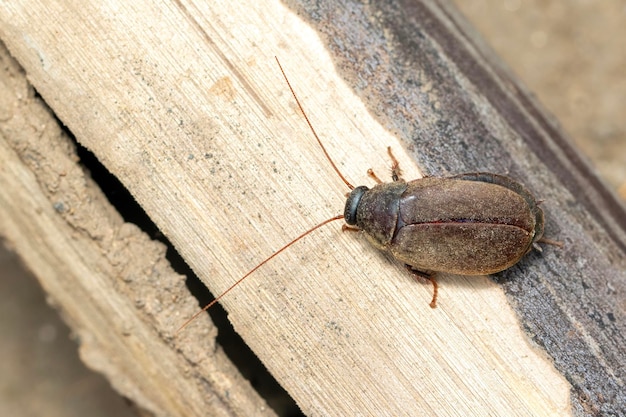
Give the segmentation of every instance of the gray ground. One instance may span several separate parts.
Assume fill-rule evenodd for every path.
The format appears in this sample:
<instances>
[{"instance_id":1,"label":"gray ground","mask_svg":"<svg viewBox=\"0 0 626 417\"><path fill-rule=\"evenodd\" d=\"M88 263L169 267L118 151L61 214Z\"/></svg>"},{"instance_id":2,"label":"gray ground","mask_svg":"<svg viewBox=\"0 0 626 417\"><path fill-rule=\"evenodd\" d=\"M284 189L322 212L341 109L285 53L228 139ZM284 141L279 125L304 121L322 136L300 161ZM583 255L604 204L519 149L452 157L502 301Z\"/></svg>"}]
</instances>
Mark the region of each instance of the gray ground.
<instances>
[{"instance_id":1,"label":"gray ground","mask_svg":"<svg viewBox=\"0 0 626 417\"><path fill-rule=\"evenodd\" d=\"M580 149L587 155L611 188L618 191L622 198L626 200L626 78L626 1L605 2L578 0L559 2L536 0L456 0L457 5L498 54L556 118Z\"/></svg>"}]
</instances>

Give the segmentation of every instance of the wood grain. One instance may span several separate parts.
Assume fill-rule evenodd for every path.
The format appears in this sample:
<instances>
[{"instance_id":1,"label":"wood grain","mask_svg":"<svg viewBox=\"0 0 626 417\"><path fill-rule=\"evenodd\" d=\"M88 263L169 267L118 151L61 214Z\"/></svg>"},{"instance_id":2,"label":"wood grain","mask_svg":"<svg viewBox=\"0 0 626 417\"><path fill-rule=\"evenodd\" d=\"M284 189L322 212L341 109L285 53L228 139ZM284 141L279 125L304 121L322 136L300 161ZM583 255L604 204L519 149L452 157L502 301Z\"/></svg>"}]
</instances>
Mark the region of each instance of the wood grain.
<instances>
[{"instance_id":1,"label":"wood grain","mask_svg":"<svg viewBox=\"0 0 626 417\"><path fill-rule=\"evenodd\" d=\"M279 56L311 119L343 173L354 182L367 182L365 170L387 171L386 146L393 146L407 177L487 169L515 176L545 200L548 235L566 242L563 251L547 247L498 277L507 292L487 277L442 276L439 309L429 309L430 287L414 282L404 268L377 252L363 239L330 226L310 236L257 273L222 301L235 328L307 415L564 415L570 412L570 389L575 413L593 413L624 401L614 387L623 375L616 363L623 349L624 241L624 212L530 97L472 36L452 10L426 2L410 2L379 9L369 6L291 4L292 10L277 2L239 2L232 4L121 2L31 2L7 5L0 13L0 35L48 106L71 131L123 183L207 286L216 294L303 230L343 210L345 188L329 167L290 96L272 57ZM106 373L118 390L157 415L256 414L265 407L213 346L213 335L206 319L194 323L177 339L173 333L196 306L182 291L182 278L171 275L163 261L163 249L116 216L80 170L61 137L38 143L38 136L6 143L1 152L11 169L3 172L8 219L0 229L41 280L82 340L85 361ZM66 177L87 185L64 196L62 213L49 183ZM575 306L581 299L601 316L591 319ZM66 148L64 166L45 146ZM54 168L49 179L36 176L41 165ZM582 359L593 372L581 374L574 363ZM46 212L41 224L29 224L37 210ZM597 390L592 384L612 370ZM27 163L33 151L38 157L35 167Z\"/></svg>"},{"instance_id":2,"label":"wood grain","mask_svg":"<svg viewBox=\"0 0 626 417\"><path fill-rule=\"evenodd\" d=\"M182 355L179 350L186 351L185 341L178 349L164 331L176 325L175 316L194 312L194 301L184 288L184 277L173 272L165 258L165 248L161 243L152 241L133 224L125 223L78 163L74 146L45 106L35 95L17 65L2 47L2 114L0 150L0 208L0 234L38 278L50 297L49 301L60 310L81 345L80 356L92 368L105 374L116 389L155 415L205 415L206 405L212 403L212 415L273 415L218 347L210 344L215 336L215 329L207 319L200 320L206 342L204 351L196 356ZM191 357L195 362L193 366L188 365Z\"/></svg>"}]
</instances>

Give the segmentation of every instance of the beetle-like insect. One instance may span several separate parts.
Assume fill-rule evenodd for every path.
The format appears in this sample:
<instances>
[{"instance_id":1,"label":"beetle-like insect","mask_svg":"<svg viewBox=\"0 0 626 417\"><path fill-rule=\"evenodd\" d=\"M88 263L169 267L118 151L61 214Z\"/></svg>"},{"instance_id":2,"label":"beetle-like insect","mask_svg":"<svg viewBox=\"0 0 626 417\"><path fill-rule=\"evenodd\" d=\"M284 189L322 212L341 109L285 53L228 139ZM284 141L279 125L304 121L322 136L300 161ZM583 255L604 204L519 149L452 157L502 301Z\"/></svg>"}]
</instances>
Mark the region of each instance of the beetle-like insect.
<instances>
[{"instance_id":1,"label":"beetle-like insect","mask_svg":"<svg viewBox=\"0 0 626 417\"><path fill-rule=\"evenodd\" d=\"M392 183L384 183L370 169L368 173L378 184L371 188L364 186L354 187L342 174L333 162L307 116L280 63L276 57L280 70L312 133L335 171L351 191L347 198L343 215L335 216L315 226L294 239L256 266L182 325L177 332L183 329L200 314L212 306L259 268L308 234L335 220L345 219L344 229L363 231L374 246L389 253L404 264L414 273L431 281L434 289L430 306L435 308L438 288L433 276L437 271L461 275L484 275L502 271L514 265L539 241L560 246L559 242L543 239L544 215L533 195L520 183L506 176L485 172L467 173L443 178L427 177L407 182L402 179L399 164L389 148L388 152L392 162Z\"/></svg>"}]
</instances>

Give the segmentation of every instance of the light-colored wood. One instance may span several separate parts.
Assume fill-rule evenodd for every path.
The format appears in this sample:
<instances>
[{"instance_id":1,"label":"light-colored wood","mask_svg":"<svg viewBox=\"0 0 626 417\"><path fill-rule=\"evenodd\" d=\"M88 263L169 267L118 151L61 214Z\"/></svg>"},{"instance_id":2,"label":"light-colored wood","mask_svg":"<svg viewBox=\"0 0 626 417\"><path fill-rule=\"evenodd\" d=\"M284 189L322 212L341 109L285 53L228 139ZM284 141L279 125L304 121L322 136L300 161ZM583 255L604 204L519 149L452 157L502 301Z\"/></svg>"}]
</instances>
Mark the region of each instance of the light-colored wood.
<instances>
[{"instance_id":1,"label":"light-colored wood","mask_svg":"<svg viewBox=\"0 0 626 417\"><path fill-rule=\"evenodd\" d=\"M2 119L0 128L0 234L38 278L49 295L49 301L59 309L80 343L80 355L88 366L105 374L118 391L155 415L205 416L207 404L211 404L211 415L274 415L232 365L220 348L214 345L215 329L205 317L200 318L205 343L203 352L190 352L183 339L180 345L183 355L163 331L176 325L175 318L182 314L191 314L195 309L195 300L189 296L184 285L184 278L173 271L165 258L165 246L151 240L134 225L124 222L77 162L74 146L41 101L37 98L17 65L2 45L0 52L3 69L0 79Z\"/></svg>"},{"instance_id":2,"label":"light-colored wood","mask_svg":"<svg viewBox=\"0 0 626 417\"><path fill-rule=\"evenodd\" d=\"M407 178L417 178L420 170L397 138L374 119L338 74L314 30L279 2L171 3L135 2L29 2L6 5L0 12L0 34L40 94L82 145L90 149L124 184L212 292L219 293L266 256L309 227L343 210L345 187L333 173L296 108L273 58L279 56L310 118L345 175L356 183L369 182L364 172L372 166L379 174L389 169L384 146L392 145ZM569 412L569 386L523 332L500 287L485 277L442 277L439 308L429 309L431 287L417 283L401 267L376 251L357 235L342 233L338 222L306 238L251 277L222 301L233 325L307 415L452 415L563 416ZM251 415L264 407L218 352L211 363L212 330L206 319L198 320L176 339L174 332L196 305L181 293L182 277L171 276L164 263L162 249L116 217L71 160L52 170L52 176L63 184L63 175L88 184L71 194L76 200L42 190L36 167L26 166L18 144L8 141L2 145L3 189L9 190L1 230L41 280L83 342L86 362L106 373L116 388L156 414L183 415L206 413ZM211 385L212 395L202 392L191 376L203 375ZM62 155L51 154L43 160L53 167ZM32 150L47 155L47 148ZM152 272L155 265L167 272Z\"/></svg>"}]
</instances>

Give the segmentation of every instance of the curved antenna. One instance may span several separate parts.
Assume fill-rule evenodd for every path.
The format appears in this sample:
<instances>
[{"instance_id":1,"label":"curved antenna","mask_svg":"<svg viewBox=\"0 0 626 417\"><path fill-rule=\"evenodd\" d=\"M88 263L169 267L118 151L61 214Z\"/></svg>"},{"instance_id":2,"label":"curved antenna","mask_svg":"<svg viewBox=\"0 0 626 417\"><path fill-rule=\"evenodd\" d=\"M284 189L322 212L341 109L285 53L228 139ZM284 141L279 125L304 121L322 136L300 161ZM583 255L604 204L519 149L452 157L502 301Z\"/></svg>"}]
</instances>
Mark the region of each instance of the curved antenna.
<instances>
[{"instance_id":1,"label":"curved antenna","mask_svg":"<svg viewBox=\"0 0 626 417\"><path fill-rule=\"evenodd\" d=\"M312 232L325 225L333 221L343 219L344 215L337 215L322 222L310 229L300 235L285 245L263 261L257 265L212 301L195 314L176 330L175 335L176 335L186 327L201 314L207 310L215 304L222 298L249 276L261 267L292 245Z\"/></svg>"},{"instance_id":2,"label":"curved antenna","mask_svg":"<svg viewBox=\"0 0 626 417\"><path fill-rule=\"evenodd\" d=\"M280 62L275 55L275 58L282 74L297 104L313 134L321 148L326 157L335 171L338 175L348 187L351 191L355 188L344 176L339 170L329 155L326 149L320 139L309 119L300 102L286 75Z\"/></svg>"},{"instance_id":3,"label":"curved antenna","mask_svg":"<svg viewBox=\"0 0 626 417\"><path fill-rule=\"evenodd\" d=\"M344 219L344 215L337 215L322 222L303 233L288 243L257 265L218 296L191 317L176 330L175 335L179 333L200 315L214 305L253 273L289 247L309 234L332 221ZM276 61L283 76L292 94L309 127L327 159L337 174L350 190L354 190L355 187L349 182L339 170L331 158L312 125L286 75L277 57L275 57Z\"/></svg>"}]
</instances>

